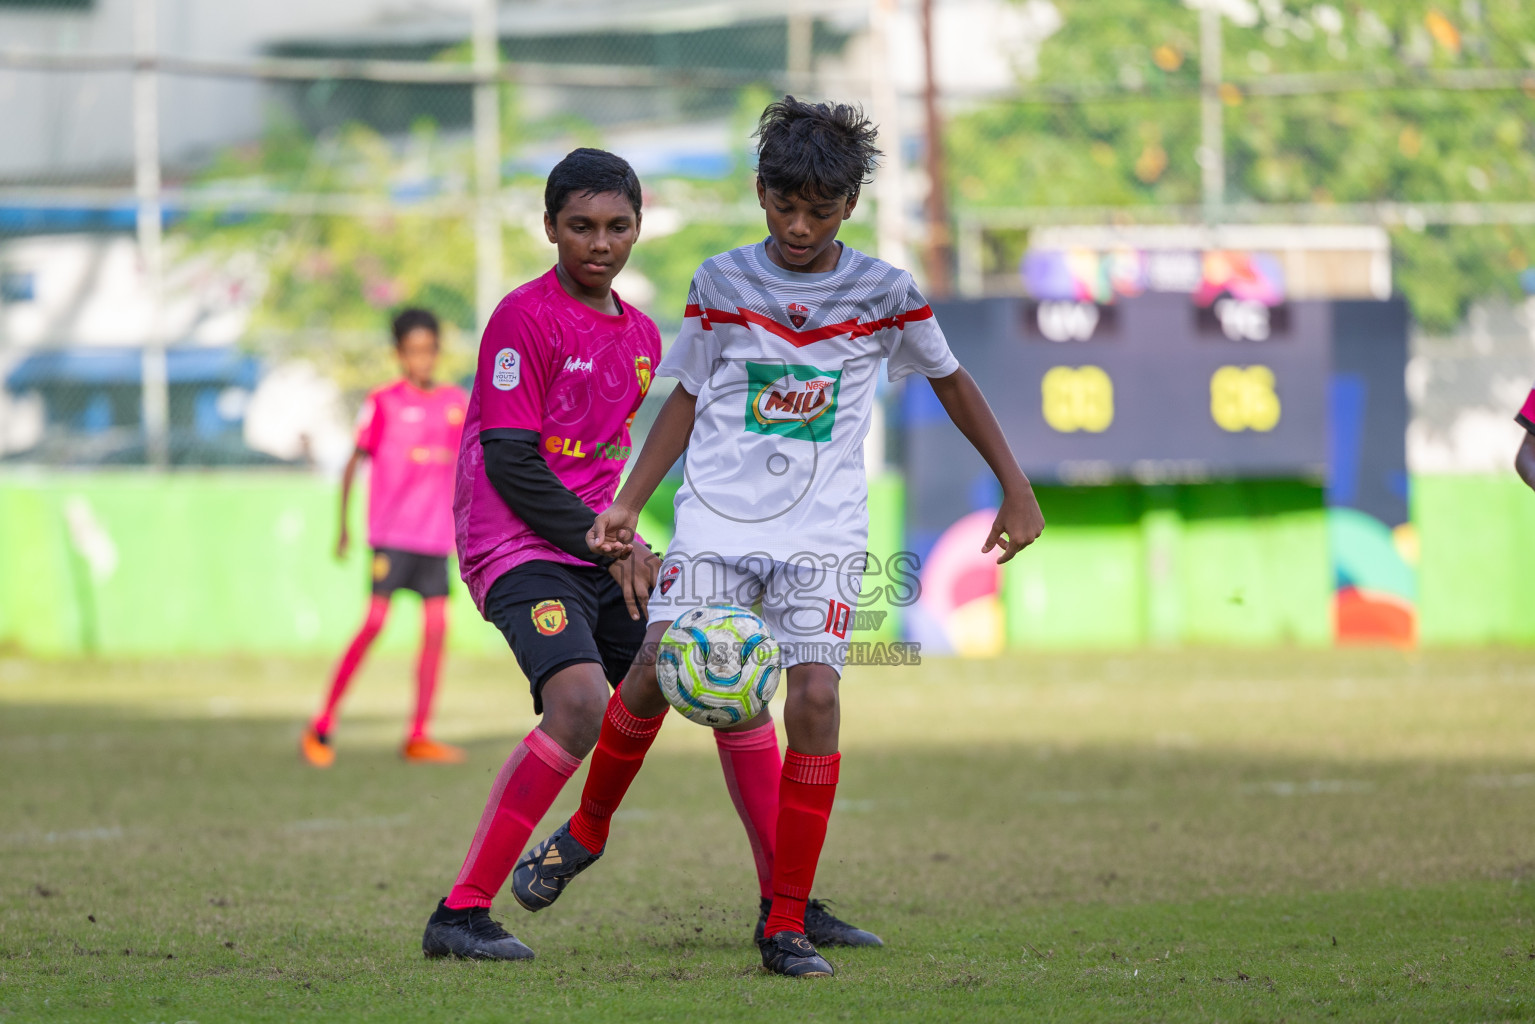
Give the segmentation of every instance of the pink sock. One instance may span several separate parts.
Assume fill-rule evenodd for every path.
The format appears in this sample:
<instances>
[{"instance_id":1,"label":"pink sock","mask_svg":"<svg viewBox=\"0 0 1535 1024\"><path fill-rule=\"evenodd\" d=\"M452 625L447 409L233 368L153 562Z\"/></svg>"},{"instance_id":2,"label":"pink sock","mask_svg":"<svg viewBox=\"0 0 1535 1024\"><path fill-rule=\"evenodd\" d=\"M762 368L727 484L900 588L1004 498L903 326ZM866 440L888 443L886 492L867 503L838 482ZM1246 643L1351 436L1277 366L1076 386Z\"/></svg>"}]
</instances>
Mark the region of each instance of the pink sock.
<instances>
[{"instance_id":1,"label":"pink sock","mask_svg":"<svg viewBox=\"0 0 1535 1024\"><path fill-rule=\"evenodd\" d=\"M498 774L458 878L445 903L449 908L490 907L496 894L505 883L533 832L581 761L564 750L537 727L522 740Z\"/></svg>"},{"instance_id":2,"label":"pink sock","mask_svg":"<svg viewBox=\"0 0 1535 1024\"><path fill-rule=\"evenodd\" d=\"M361 664L371 644L383 627L387 617L389 606L389 597L376 595L371 598L365 620L337 666L324 709L312 722L312 729L322 735L328 734L333 727L336 710L353 676Z\"/></svg>"},{"instance_id":3,"label":"pink sock","mask_svg":"<svg viewBox=\"0 0 1535 1024\"><path fill-rule=\"evenodd\" d=\"M417 700L410 736L411 740L423 738L427 735L427 725L439 676L446 629L446 611L447 597L432 597L423 602L423 638L417 668Z\"/></svg>"},{"instance_id":4,"label":"pink sock","mask_svg":"<svg viewBox=\"0 0 1535 1024\"><path fill-rule=\"evenodd\" d=\"M756 728L737 732L715 731L715 738L727 788L747 833L758 875L760 895L764 898L771 898L774 842L778 812L778 794L782 765L773 721L768 722Z\"/></svg>"}]
</instances>

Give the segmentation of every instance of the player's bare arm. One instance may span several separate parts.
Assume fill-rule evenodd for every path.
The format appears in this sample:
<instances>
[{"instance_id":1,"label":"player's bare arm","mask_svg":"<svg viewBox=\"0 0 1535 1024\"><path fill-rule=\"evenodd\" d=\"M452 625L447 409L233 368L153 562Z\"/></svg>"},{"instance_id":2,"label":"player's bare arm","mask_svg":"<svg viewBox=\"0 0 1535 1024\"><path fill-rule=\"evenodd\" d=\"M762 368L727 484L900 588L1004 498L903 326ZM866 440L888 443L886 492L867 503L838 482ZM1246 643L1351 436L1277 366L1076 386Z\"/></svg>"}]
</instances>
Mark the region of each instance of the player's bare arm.
<instances>
[{"instance_id":1,"label":"player's bare arm","mask_svg":"<svg viewBox=\"0 0 1535 1024\"><path fill-rule=\"evenodd\" d=\"M1031 485L1012 452L991 408L970 374L962 367L948 376L930 379L933 389L951 420L982 456L1002 485L1003 499L982 552L988 552L1000 546L1002 551L997 563L1004 564L1039 537L1044 528L1044 519Z\"/></svg>"},{"instance_id":2,"label":"player's bare arm","mask_svg":"<svg viewBox=\"0 0 1535 1024\"><path fill-rule=\"evenodd\" d=\"M1515 461L1515 469L1519 476L1530 488L1535 489L1535 435L1527 432L1516 454Z\"/></svg>"},{"instance_id":3,"label":"player's bare arm","mask_svg":"<svg viewBox=\"0 0 1535 1024\"><path fill-rule=\"evenodd\" d=\"M593 552L619 559L627 559L633 550L633 541L640 511L668 472L687 447L694 423L697 397L678 385L667 399L648 435L629 475L609 509L598 515L587 537L587 543ZM649 578L654 582L654 571Z\"/></svg>"},{"instance_id":4,"label":"player's bare arm","mask_svg":"<svg viewBox=\"0 0 1535 1024\"><path fill-rule=\"evenodd\" d=\"M349 549L349 534L348 525L350 497L356 473L367 453L355 448L345 467L342 475L339 514L340 519L336 549L336 558L343 561Z\"/></svg>"}]
</instances>

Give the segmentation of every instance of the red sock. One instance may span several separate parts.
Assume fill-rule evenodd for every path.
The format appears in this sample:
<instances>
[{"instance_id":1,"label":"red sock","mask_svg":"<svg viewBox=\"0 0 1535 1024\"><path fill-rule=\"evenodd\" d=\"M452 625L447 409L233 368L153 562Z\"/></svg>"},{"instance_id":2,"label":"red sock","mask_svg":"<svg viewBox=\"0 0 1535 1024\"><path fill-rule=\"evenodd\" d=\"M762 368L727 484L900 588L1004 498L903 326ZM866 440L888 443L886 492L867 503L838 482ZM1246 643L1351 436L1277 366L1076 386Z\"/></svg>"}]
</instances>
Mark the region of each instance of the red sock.
<instances>
[{"instance_id":1,"label":"red sock","mask_svg":"<svg viewBox=\"0 0 1535 1024\"><path fill-rule=\"evenodd\" d=\"M665 718L665 714L648 719L635 716L622 704L621 691L614 693L608 705L583 791L581 805L570 821L570 834L590 852L601 852L608 838L611 815L621 802Z\"/></svg>"},{"instance_id":2,"label":"red sock","mask_svg":"<svg viewBox=\"0 0 1535 1024\"><path fill-rule=\"evenodd\" d=\"M782 931L804 933L804 916L835 795L841 753L819 756L805 755L789 749L785 758L780 786L771 910L764 933L769 936Z\"/></svg>"},{"instance_id":3,"label":"red sock","mask_svg":"<svg viewBox=\"0 0 1535 1024\"><path fill-rule=\"evenodd\" d=\"M536 727L517 747L498 774L458 878L445 903L451 908L488 907L510 874L533 831L581 762Z\"/></svg>"},{"instance_id":4,"label":"red sock","mask_svg":"<svg viewBox=\"0 0 1535 1024\"><path fill-rule=\"evenodd\" d=\"M778 790L782 767L774 723L770 721L752 730L734 732L716 731L715 738L727 788L747 833L758 875L760 896L771 897L775 831L778 817Z\"/></svg>"},{"instance_id":5,"label":"red sock","mask_svg":"<svg viewBox=\"0 0 1535 1024\"><path fill-rule=\"evenodd\" d=\"M371 598L365 621L344 654L335 671L324 709L312 722L312 728L323 736L332 730L336 710L353 676L363 660L369 647L382 628L386 620L389 607L389 597L376 595Z\"/></svg>"},{"instance_id":6,"label":"red sock","mask_svg":"<svg viewBox=\"0 0 1535 1024\"><path fill-rule=\"evenodd\" d=\"M417 681L418 685L416 706L410 734L411 739L424 738L427 734L427 725L439 676L446 629L446 597L426 598L423 604L423 638L417 668Z\"/></svg>"}]
</instances>

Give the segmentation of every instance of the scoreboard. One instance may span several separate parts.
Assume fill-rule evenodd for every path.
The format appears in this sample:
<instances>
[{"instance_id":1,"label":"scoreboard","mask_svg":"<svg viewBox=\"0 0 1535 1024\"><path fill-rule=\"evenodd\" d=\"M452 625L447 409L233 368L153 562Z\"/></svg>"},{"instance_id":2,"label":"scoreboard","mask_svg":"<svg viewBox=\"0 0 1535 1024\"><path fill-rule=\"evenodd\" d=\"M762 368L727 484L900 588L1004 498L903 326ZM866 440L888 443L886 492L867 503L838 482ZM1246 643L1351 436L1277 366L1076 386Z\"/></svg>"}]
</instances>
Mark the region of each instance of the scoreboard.
<instances>
[{"instance_id":1,"label":"scoreboard","mask_svg":"<svg viewBox=\"0 0 1535 1024\"><path fill-rule=\"evenodd\" d=\"M934 302L934 310L954 352L985 394L1023 468L1038 485L1047 520L1078 531L1053 536L1066 544L1055 559L1031 560L1016 591L1004 584L977 540L1001 497L994 474L950 421L932 389L919 381L901 387L894 423L905 477L904 541L922 564L922 597L903 620L907 634L945 649L1000 649L1018 628L1031 644L1053 630L1051 642L1074 643L1101 636L1090 623L1102 613L1106 638L1214 636L1207 623L1183 633L1184 610L1279 636L1293 635L1288 602L1255 595L1286 592L1285 567L1296 558L1314 570L1330 559L1334 587L1331 615L1340 639L1412 643L1412 571L1398 550L1408 516L1409 480L1406 461L1408 312L1400 299L1287 299L1281 288L1229 287L1199 279L1192 290L1106 293L1037 280L1034 296ZM1175 521L1212 518L1228 521L1284 511L1322 512L1327 529L1307 531L1297 547L1259 553L1223 546L1196 554L1197 572L1182 574ZM1261 544L1260 534L1221 530L1224 536ZM1232 563L1230 577L1210 572L1211 561ZM1226 603L1226 595L1249 592L1256 598Z\"/></svg>"},{"instance_id":2,"label":"scoreboard","mask_svg":"<svg viewBox=\"0 0 1535 1024\"><path fill-rule=\"evenodd\" d=\"M1027 474L1042 482L1097 483L1120 479L1154 482L1250 477L1324 479L1329 463L1329 400L1334 302L1304 301L1270 307L1228 298L1200 307L1185 294L1149 293L1107 305L1000 298L934 303L934 310L956 355L981 386ZM908 394L904 435L908 468L932 484L974 469L964 457L950 467L932 464L958 455L947 419L937 423L922 397Z\"/></svg>"}]
</instances>

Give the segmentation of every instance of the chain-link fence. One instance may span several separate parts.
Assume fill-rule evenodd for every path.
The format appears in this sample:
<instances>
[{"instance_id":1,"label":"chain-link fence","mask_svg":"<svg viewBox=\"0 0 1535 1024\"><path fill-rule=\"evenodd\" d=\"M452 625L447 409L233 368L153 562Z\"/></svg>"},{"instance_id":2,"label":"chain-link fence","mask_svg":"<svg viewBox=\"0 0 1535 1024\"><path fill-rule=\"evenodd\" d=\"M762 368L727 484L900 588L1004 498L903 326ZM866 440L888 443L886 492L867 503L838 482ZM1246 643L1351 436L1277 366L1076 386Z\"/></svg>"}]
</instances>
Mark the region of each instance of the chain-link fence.
<instances>
[{"instance_id":1,"label":"chain-link fence","mask_svg":"<svg viewBox=\"0 0 1535 1024\"><path fill-rule=\"evenodd\" d=\"M844 238L913 267L933 291L1006 292L1028 288L1019 266L1050 225L1054 245L1071 246L1075 226L1186 225L1232 245L1222 226L1368 225L1390 233L1387 286L1406 295L1428 336L1419 354L1464 350L1463 373L1505 380L1521 357L1477 364L1467 314L1489 301L1507 353L1529 348L1528 324L1498 313L1534 284L1535 12L1516 0L1369 0L1345 6L1268 0L598 0L469 0L405 9L377 0L274 0L260 6L145 0L0 0L0 260L0 457L61 464L335 462L346 456L348 411L362 389L391 375L387 314L405 303L430 306L449 324L444 372L466 374L479 324L504 289L545 269L552 256L540 226L542 175L573 145L601 144L630 158L646 183L646 233L618 287L668 328L679 318L690 274L702 258L764 232L750 184L750 129L764 102L780 92L860 101L880 120L887 160ZM1503 402L1506 383L1455 399L1429 361L1416 388L1436 432L1470 403ZM929 51L944 139L936 162L926 147ZM942 175L948 216L930 218L930 174ZM1308 252L1322 242L1298 232L1280 249ZM1370 263L1367 292L1384 280Z\"/></svg>"}]
</instances>

